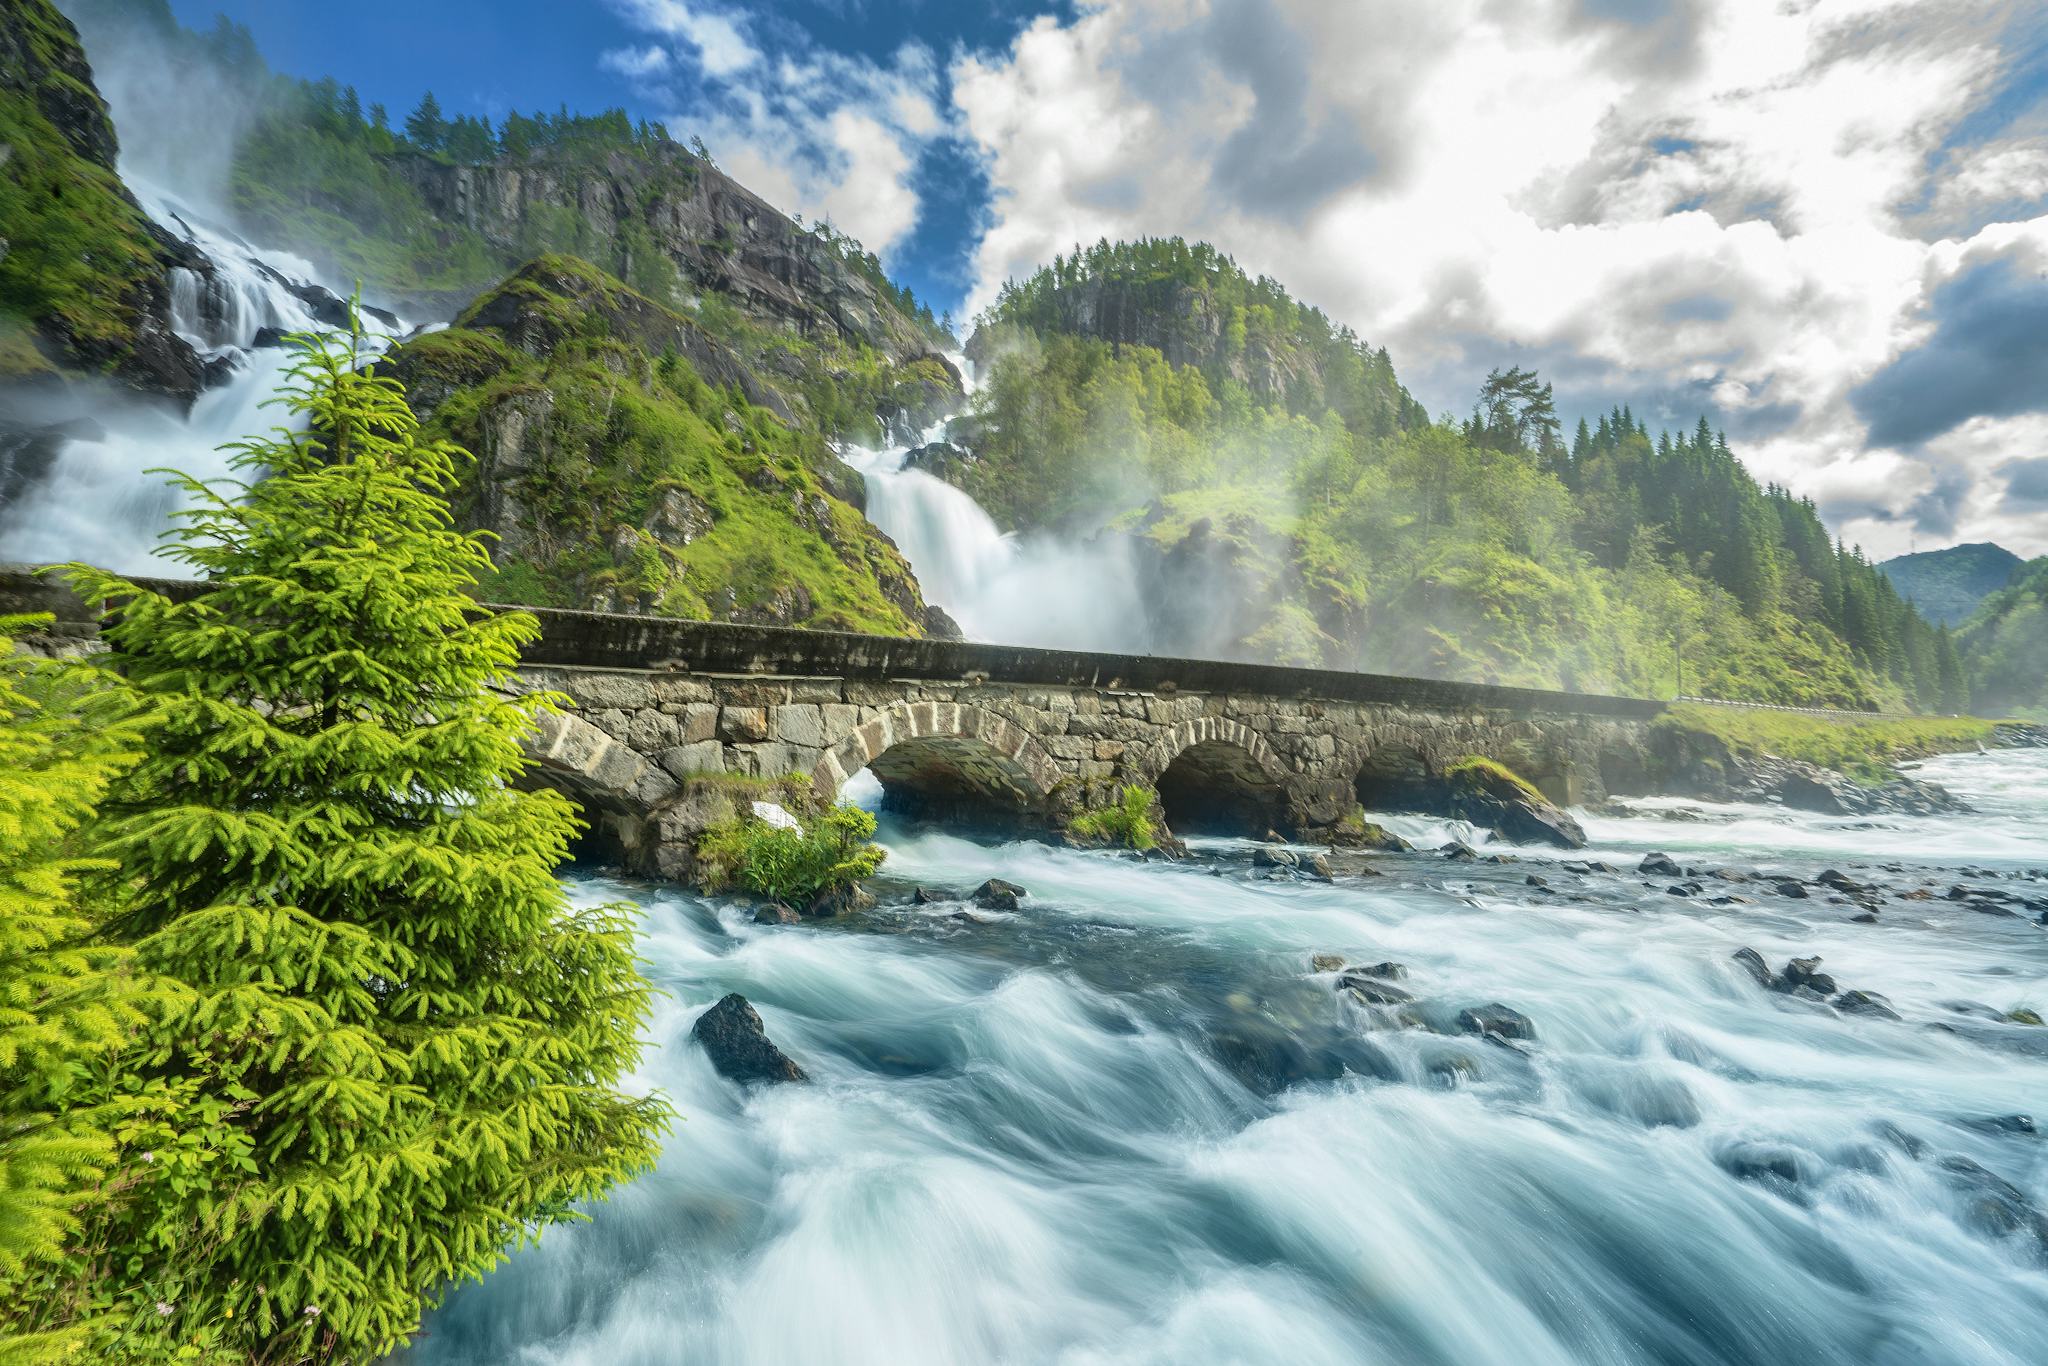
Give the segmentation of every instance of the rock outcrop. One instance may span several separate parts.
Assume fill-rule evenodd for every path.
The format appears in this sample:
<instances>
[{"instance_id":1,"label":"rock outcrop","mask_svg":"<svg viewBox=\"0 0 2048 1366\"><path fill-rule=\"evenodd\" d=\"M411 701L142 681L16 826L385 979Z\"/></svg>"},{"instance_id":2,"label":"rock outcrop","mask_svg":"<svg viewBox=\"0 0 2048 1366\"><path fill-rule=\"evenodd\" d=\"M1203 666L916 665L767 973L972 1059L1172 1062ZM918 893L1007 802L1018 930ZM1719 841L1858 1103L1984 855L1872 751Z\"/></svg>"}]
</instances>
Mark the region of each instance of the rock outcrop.
<instances>
[{"instance_id":1,"label":"rock outcrop","mask_svg":"<svg viewBox=\"0 0 2048 1366\"><path fill-rule=\"evenodd\" d=\"M149 219L118 177L116 134L73 26L48 0L0 0L0 105L9 134L0 144L0 297L10 301L0 312L0 383L55 379L67 371L107 375L129 388L189 402L209 376L196 352L172 329L170 271L179 266L203 275L212 269L206 259Z\"/></svg>"},{"instance_id":2,"label":"rock outcrop","mask_svg":"<svg viewBox=\"0 0 2048 1366\"><path fill-rule=\"evenodd\" d=\"M754 319L807 336L829 336L871 348L898 364L937 354L938 341L899 303L885 277L852 249L805 229L710 163L677 144L613 151L597 159L541 158L462 166L423 156L399 155L390 162L441 218L472 230L512 260L528 253L537 221L573 206L583 228L583 253L596 260L618 260L633 241L659 252L675 265L685 290L726 295ZM467 300L425 300L456 307Z\"/></svg>"},{"instance_id":3,"label":"rock outcrop","mask_svg":"<svg viewBox=\"0 0 2048 1366\"><path fill-rule=\"evenodd\" d=\"M453 500L464 526L491 532L498 577L484 591L539 606L918 636L946 631L950 621L932 617L907 563L885 536L834 494L822 472L840 467L817 433L799 424L802 397L785 377L766 374L704 328L574 257L541 257L479 299L448 329L415 337L381 361L434 434L448 436L478 457Z\"/></svg>"}]
</instances>

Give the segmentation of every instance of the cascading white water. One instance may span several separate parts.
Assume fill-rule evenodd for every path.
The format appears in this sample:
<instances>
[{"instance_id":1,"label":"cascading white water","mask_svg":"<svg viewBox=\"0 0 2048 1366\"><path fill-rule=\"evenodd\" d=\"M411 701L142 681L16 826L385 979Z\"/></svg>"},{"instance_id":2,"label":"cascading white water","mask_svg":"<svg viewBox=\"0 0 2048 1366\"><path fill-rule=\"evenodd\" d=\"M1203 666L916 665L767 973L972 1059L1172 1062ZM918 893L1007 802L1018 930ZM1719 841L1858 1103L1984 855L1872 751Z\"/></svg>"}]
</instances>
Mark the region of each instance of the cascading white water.
<instances>
[{"instance_id":1,"label":"cascading white water","mask_svg":"<svg viewBox=\"0 0 2048 1366\"><path fill-rule=\"evenodd\" d=\"M1145 649L1144 617L1126 554L1112 543L1068 543L1051 537L1006 535L967 493L925 472L903 466L907 448L879 450L851 447L840 457L865 478L868 518L894 540L912 566L927 601L949 612L970 639L1034 646L1112 651Z\"/></svg>"},{"instance_id":2,"label":"cascading white water","mask_svg":"<svg viewBox=\"0 0 2048 1366\"><path fill-rule=\"evenodd\" d=\"M1191 866L886 828L882 907L850 925L763 926L739 903L592 879L575 895L637 900L662 1002L639 1086L664 1089L683 1115L658 1169L448 1301L406 1366L654 1366L704 1364L1217 1363L1556 1366L2038 1366L2048 1331L2048 1225L2048 1144L2017 1117L2048 1098L2048 1031L1999 1020L2000 1012L2048 1006L2048 934L2028 919L1980 914L1938 895L1951 882L2047 899L2048 753L2003 751L1928 766L1982 814L1852 820L1734 807L1703 820L1590 818L1591 856L1631 869L1647 848L1812 877L1831 866L1898 892L1932 884L1934 901L1888 900L1878 925L1852 923L1849 908L1728 882L1742 902L1678 898L1632 874L1574 873L1537 850L1504 867L1398 854L1334 885L1261 879L1242 844L1209 841ZM748 1090L720 1080L688 1035L694 1017L728 990L746 994L813 1083ZM1843 984L1888 995L1902 1020L1855 1016L1758 988L1730 960L1746 944L1773 962L1816 953ZM1354 1005L1309 967L1312 952L1403 963L1424 1029ZM1534 1019L1537 1041L1517 1050L1457 1034L1451 1013L1496 1000ZM960 895L991 875L1030 890L1020 914L908 903L912 884Z\"/></svg>"},{"instance_id":3,"label":"cascading white water","mask_svg":"<svg viewBox=\"0 0 2048 1366\"><path fill-rule=\"evenodd\" d=\"M66 441L49 471L0 512L0 561L40 563L80 560L121 571L177 575L183 568L154 554L183 499L159 471L172 468L206 481L228 473L228 455L220 448L286 422L286 415L263 406L277 391L290 355L277 347L250 349L262 330L319 331L323 327L280 277L311 283L316 275L310 264L286 252L261 252L210 227L166 198L137 185L138 197L152 217L185 237L214 263L211 283L182 267L171 272L172 325L205 359L227 358L234 367L227 380L204 391L185 414L164 405L114 399L92 414L98 433Z\"/></svg>"}]
</instances>

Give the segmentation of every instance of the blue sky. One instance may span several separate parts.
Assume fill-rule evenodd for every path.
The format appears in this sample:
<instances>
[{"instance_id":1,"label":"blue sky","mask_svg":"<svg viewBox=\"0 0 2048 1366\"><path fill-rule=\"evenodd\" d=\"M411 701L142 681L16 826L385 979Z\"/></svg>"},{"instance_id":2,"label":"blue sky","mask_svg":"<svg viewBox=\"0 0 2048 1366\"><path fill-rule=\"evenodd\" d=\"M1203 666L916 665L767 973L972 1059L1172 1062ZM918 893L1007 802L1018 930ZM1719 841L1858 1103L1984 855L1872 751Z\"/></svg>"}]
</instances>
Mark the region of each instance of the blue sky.
<instances>
[{"instance_id":1,"label":"blue sky","mask_svg":"<svg viewBox=\"0 0 2048 1366\"><path fill-rule=\"evenodd\" d=\"M222 12L250 27L272 65L297 75L333 75L400 115L430 86L447 108L496 116L513 107L624 108L705 140L725 168L784 209L850 230L932 306L965 317L1001 283L1081 241L1164 233L1210 240L1390 350L1403 379L1433 411L1462 411L1491 365L1531 364L1553 381L1566 419L1624 402L1655 424L1687 427L1705 411L1759 476L1813 496L1834 526L1879 555L1979 538L2048 554L2048 349L2009 341L2048 334L2048 6L2015 0L1285 0L362 0L346 7L289 0L171 0L188 24Z\"/></svg>"}]
</instances>

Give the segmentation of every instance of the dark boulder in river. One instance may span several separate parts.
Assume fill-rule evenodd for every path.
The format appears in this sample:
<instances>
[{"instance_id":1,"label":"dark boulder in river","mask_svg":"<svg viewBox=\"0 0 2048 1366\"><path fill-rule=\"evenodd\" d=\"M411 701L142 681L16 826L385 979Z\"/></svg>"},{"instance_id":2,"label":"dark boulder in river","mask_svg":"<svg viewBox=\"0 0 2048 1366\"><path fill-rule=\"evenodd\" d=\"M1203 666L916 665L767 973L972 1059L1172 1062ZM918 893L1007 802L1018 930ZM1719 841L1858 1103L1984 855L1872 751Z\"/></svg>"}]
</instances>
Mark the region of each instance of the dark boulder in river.
<instances>
[{"instance_id":1,"label":"dark boulder in river","mask_svg":"<svg viewBox=\"0 0 2048 1366\"><path fill-rule=\"evenodd\" d=\"M729 1080L741 1083L798 1081L808 1080L806 1072L769 1040L759 1014L742 994L730 993L697 1019L691 1034L704 1049L714 1068Z\"/></svg>"},{"instance_id":2,"label":"dark boulder in river","mask_svg":"<svg viewBox=\"0 0 2048 1366\"><path fill-rule=\"evenodd\" d=\"M1532 1021L1520 1012L1496 1002L1463 1010L1457 1015L1456 1024L1461 1031L1494 1039L1528 1041L1535 1039L1535 1029Z\"/></svg>"},{"instance_id":3,"label":"dark boulder in river","mask_svg":"<svg viewBox=\"0 0 2048 1366\"><path fill-rule=\"evenodd\" d=\"M1020 908L1021 900L1027 893L1021 886L999 879L989 879L979 886L971 896L974 903L985 908L1007 911L1014 911Z\"/></svg>"}]
</instances>

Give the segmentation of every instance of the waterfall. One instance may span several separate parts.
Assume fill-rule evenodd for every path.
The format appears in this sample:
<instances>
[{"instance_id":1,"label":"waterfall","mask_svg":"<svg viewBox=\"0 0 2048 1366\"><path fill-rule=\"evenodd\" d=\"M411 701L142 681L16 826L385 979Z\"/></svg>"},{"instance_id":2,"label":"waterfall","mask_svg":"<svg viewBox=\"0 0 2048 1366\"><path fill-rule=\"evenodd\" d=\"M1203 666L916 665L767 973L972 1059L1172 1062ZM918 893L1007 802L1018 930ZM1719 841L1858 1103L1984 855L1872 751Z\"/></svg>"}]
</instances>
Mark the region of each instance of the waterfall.
<instances>
[{"instance_id":1,"label":"waterfall","mask_svg":"<svg viewBox=\"0 0 2048 1366\"><path fill-rule=\"evenodd\" d=\"M1075 541L1044 534L1015 535L1002 532L988 512L963 490L905 463L912 447L877 449L852 446L840 450L841 459L864 477L868 518L893 540L912 566L927 602L949 613L970 639L1042 647L1143 653L1151 648L1145 610L1134 585L1134 571L1128 547L1114 540ZM941 439L944 423L924 434L924 444Z\"/></svg>"},{"instance_id":2,"label":"waterfall","mask_svg":"<svg viewBox=\"0 0 2048 1366\"><path fill-rule=\"evenodd\" d=\"M127 398L110 401L58 449L49 469L0 510L0 561L42 563L82 560L124 572L176 575L182 567L157 555L160 538L185 500L160 471L171 468L206 481L226 476L230 458L220 447L279 425L286 416L263 406L276 394L291 354L277 345L255 346L263 333L320 330L322 325L295 288L315 283L311 264L287 253L263 251L208 225L170 199L139 184L133 187L149 215L183 237L213 264L211 278L181 267L170 272L172 326L206 361L230 365L229 377L202 393L187 412Z\"/></svg>"}]
</instances>

